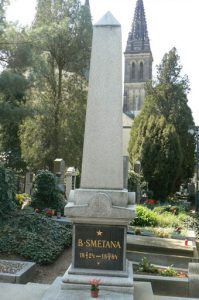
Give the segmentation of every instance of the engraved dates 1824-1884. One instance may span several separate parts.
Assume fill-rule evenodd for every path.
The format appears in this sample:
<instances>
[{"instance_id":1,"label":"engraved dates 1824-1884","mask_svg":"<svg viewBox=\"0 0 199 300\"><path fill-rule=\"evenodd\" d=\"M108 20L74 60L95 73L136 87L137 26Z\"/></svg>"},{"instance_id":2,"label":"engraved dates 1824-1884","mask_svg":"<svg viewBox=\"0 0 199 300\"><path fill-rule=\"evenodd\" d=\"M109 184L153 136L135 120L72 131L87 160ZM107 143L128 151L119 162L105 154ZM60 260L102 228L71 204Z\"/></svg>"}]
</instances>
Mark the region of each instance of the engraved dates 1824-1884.
<instances>
[{"instance_id":1,"label":"engraved dates 1824-1884","mask_svg":"<svg viewBox=\"0 0 199 300\"><path fill-rule=\"evenodd\" d=\"M75 224L75 238L74 242L75 244L74 267L77 268L95 269L110 270L115 270L122 271L124 268L124 255L125 251L124 247L125 227L119 226L93 225Z\"/></svg>"}]
</instances>

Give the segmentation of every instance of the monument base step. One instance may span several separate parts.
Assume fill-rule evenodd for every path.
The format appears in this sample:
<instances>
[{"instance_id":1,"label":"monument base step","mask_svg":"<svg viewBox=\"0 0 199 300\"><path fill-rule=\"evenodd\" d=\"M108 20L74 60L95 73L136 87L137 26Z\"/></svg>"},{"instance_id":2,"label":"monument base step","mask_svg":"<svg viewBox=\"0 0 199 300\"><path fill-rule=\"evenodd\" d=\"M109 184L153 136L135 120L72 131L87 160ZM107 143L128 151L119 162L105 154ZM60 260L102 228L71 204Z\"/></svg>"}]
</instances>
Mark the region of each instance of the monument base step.
<instances>
[{"instance_id":1,"label":"monument base step","mask_svg":"<svg viewBox=\"0 0 199 300\"><path fill-rule=\"evenodd\" d=\"M137 282L135 283L134 284L134 294L124 294L111 291L100 290L98 299L101 300L113 300L117 299L118 300L155 300L152 289L150 283L142 282ZM68 299L73 300L89 300L94 299L90 297L90 290L89 288L85 289L73 290L70 289L66 290L62 290L61 287L62 281L62 277L57 277L57 278L46 292L42 300L64 300Z\"/></svg>"},{"instance_id":2,"label":"monument base step","mask_svg":"<svg viewBox=\"0 0 199 300\"><path fill-rule=\"evenodd\" d=\"M90 283L88 282L94 278L96 278L100 280L100 291L104 291L122 293L123 295L126 294L133 294L134 290L133 281L133 272L132 263L127 261L127 269L125 277L121 277L121 276L118 271L118 276L111 276L107 270L107 274L101 274L99 270L98 275L93 276L89 271L88 269L84 269L85 273L84 275L80 273L76 272L75 274L70 272L71 268L71 265L68 269L64 275L62 279L61 289L64 290L89 290L90 288Z\"/></svg>"}]
</instances>

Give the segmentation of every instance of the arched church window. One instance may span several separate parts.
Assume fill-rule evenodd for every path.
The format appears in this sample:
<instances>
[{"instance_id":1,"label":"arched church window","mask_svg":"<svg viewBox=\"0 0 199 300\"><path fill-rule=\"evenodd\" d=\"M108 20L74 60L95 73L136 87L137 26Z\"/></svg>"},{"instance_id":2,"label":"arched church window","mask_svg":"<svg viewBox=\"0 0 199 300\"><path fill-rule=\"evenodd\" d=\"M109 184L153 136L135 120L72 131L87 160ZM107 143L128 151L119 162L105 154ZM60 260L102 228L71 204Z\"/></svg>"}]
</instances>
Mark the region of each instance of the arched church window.
<instances>
[{"instance_id":1,"label":"arched church window","mask_svg":"<svg viewBox=\"0 0 199 300\"><path fill-rule=\"evenodd\" d=\"M135 77L135 63L133 61L132 66L132 78L134 81Z\"/></svg>"},{"instance_id":2,"label":"arched church window","mask_svg":"<svg viewBox=\"0 0 199 300\"><path fill-rule=\"evenodd\" d=\"M143 62L140 62L140 66L139 75L139 79L142 80L143 78L143 70L144 66L143 68Z\"/></svg>"}]
</instances>

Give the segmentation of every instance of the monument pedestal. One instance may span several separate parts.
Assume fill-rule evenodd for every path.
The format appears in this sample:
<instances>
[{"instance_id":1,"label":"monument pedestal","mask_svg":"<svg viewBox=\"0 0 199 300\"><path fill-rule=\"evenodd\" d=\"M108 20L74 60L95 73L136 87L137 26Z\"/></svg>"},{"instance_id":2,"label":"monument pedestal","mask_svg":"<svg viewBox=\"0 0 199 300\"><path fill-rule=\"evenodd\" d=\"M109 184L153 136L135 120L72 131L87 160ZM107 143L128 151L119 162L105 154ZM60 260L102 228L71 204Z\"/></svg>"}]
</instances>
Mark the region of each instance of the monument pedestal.
<instances>
[{"instance_id":1,"label":"monument pedestal","mask_svg":"<svg viewBox=\"0 0 199 300\"><path fill-rule=\"evenodd\" d=\"M72 264L63 277L61 287L62 290L86 290L90 288L89 281L94 278L100 279L100 291L117 293L133 297L134 286L133 283L133 273L132 264L126 260L126 243L127 225L134 216L134 205L128 203L128 195L127 190L112 190L90 189L77 189L70 195L69 202L65 208L65 214L70 218L73 223L73 227Z\"/></svg>"},{"instance_id":2,"label":"monument pedestal","mask_svg":"<svg viewBox=\"0 0 199 300\"><path fill-rule=\"evenodd\" d=\"M82 285L81 284L80 289L61 289L62 282L62 278L61 277L57 277L56 279L49 288L44 295L45 296L41 299L44 300L64 300L68 299L73 300L92 300L90 293L90 287L86 287L86 285ZM134 296L132 296L132 293L128 294L124 294L121 292L114 292L106 290L100 289L98 299L101 300L154 300L153 292L152 290L151 283L147 282L134 282Z\"/></svg>"},{"instance_id":3,"label":"monument pedestal","mask_svg":"<svg viewBox=\"0 0 199 300\"><path fill-rule=\"evenodd\" d=\"M118 225L122 225L127 226L130 220L135 217L135 206L129 199L127 190L123 189L114 190L100 189L83 189L81 188L71 192L69 197L69 201L65 208L65 215L70 218L73 223L100 224Z\"/></svg>"},{"instance_id":4,"label":"monument pedestal","mask_svg":"<svg viewBox=\"0 0 199 300\"><path fill-rule=\"evenodd\" d=\"M116 292L123 295L127 294L128 295L133 295L134 288L133 283L133 274L132 263L131 263L127 261L127 268L128 268L127 272L126 277L120 277L120 274L112 276L112 274L109 276L103 275L97 274L96 278L101 280L100 281L100 291ZM90 270L87 270L87 274L81 274L83 275L77 274L78 273L73 274L73 269L71 265L64 275L62 279L61 289L64 290L89 290L90 286L89 281L94 278L96 277L91 275L90 274Z\"/></svg>"}]
</instances>

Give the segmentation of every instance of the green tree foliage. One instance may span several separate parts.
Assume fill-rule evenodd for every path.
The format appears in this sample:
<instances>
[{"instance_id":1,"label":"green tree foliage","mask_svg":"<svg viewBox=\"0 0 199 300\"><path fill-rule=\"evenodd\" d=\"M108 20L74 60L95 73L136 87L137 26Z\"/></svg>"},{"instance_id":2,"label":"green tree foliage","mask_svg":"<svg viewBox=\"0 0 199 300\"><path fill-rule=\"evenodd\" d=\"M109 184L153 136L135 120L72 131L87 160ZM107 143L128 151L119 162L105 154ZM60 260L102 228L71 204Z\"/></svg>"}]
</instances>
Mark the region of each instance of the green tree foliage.
<instances>
[{"instance_id":1,"label":"green tree foliage","mask_svg":"<svg viewBox=\"0 0 199 300\"><path fill-rule=\"evenodd\" d=\"M21 158L21 154L19 134L19 127L22 121L28 112L27 108L24 106L27 101L27 91L30 85L30 79L27 73L25 73L30 65L31 59L31 49L25 41L27 40L27 35L24 29L18 28L11 24L5 22L2 35L3 39L1 45L1 55L0 57L1 63L4 69L0 75L0 153L2 153L5 159L6 165L20 171L26 167L25 163Z\"/></svg>"},{"instance_id":2,"label":"green tree foliage","mask_svg":"<svg viewBox=\"0 0 199 300\"><path fill-rule=\"evenodd\" d=\"M33 73L32 74L35 84L31 91L32 103L38 110L38 114L26 120L21 128L21 138L23 157L33 168L38 168L38 164L47 165L51 170L53 165L53 160L57 157L61 157L66 160L67 165L71 165L80 166L83 140L83 134L85 115L86 89L86 83L85 78L90 55L91 37L92 30L90 17L88 8L80 5L79 0L74 0L66 1L62 0L50 1L43 1L39 0L37 7L37 11L31 34L31 39L35 45ZM31 143L31 138L35 144L32 149L28 149Z\"/></svg>"},{"instance_id":3,"label":"green tree foliage","mask_svg":"<svg viewBox=\"0 0 199 300\"><path fill-rule=\"evenodd\" d=\"M16 207L15 202L16 184L16 180L14 174L11 170L4 167L5 166L0 165L0 222L4 219L8 217L8 216Z\"/></svg>"},{"instance_id":4,"label":"green tree foliage","mask_svg":"<svg viewBox=\"0 0 199 300\"><path fill-rule=\"evenodd\" d=\"M1 66L4 62L5 58L4 49L5 45L5 41L4 32L6 24L5 19L5 5L7 1L3 1L3 0L0 3L0 64Z\"/></svg>"},{"instance_id":5,"label":"green tree foliage","mask_svg":"<svg viewBox=\"0 0 199 300\"><path fill-rule=\"evenodd\" d=\"M46 170L42 170L37 173L34 183L32 198L32 206L35 208L41 209L41 210L45 208L62 209L64 206L64 199L62 194L60 190L58 189L56 176L52 173Z\"/></svg>"},{"instance_id":6,"label":"green tree foliage","mask_svg":"<svg viewBox=\"0 0 199 300\"><path fill-rule=\"evenodd\" d=\"M136 118L132 129L129 147L129 152L130 160L133 165L136 160L141 161L144 178L149 184L149 189L153 190L156 197L161 197L165 198L168 194L175 191L180 183L185 180L192 177L194 166L194 139L188 132L189 128L194 125L191 111L187 103L187 94L189 90L188 80L186 76L182 77L181 74L182 67L179 63L179 57L174 47L169 53L164 56L162 62L158 67L157 81L155 83L149 82L146 88L146 96L144 105L140 115Z\"/></svg>"},{"instance_id":7,"label":"green tree foliage","mask_svg":"<svg viewBox=\"0 0 199 300\"><path fill-rule=\"evenodd\" d=\"M7 3L7 0L1 0L0 5L0 34L4 33L3 32L4 27L5 23L5 7Z\"/></svg>"},{"instance_id":8,"label":"green tree foliage","mask_svg":"<svg viewBox=\"0 0 199 300\"><path fill-rule=\"evenodd\" d=\"M20 130L21 146L23 157L27 163L31 168L36 170L44 168L48 166L52 171L53 167L53 162L56 157L60 157L64 159L67 165L81 166L84 127L86 106L86 82L79 76L74 74L66 78L66 84L64 87L64 91L62 101L60 105L60 110L58 122L58 129L56 132L54 127L55 125L53 118L55 108L53 104L52 94L47 91L40 94L39 91L35 91L34 96L36 100L40 98L40 103L36 104L38 113L31 117L26 118L25 122L21 125Z\"/></svg>"},{"instance_id":9,"label":"green tree foliage","mask_svg":"<svg viewBox=\"0 0 199 300\"><path fill-rule=\"evenodd\" d=\"M28 80L22 75L18 73L12 71L4 70L0 75L0 152L4 154L5 161L7 166L14 168L18 170L25 168L25 163L21 159L21 155L20 142L18 134L19 126L21 122L25 116L26 112L24 105L26 101L26 91L28 87Z\"/></svg>"},{"instance_id":10,"label":"green tree foliage","mask_svg":"<svg viewBox=\"0 0 199 300\"><path fill-rule=\"evenodd\" d=\"M82 149L86 99L86 90L87 84L85 79L88 73L90 54L92 27L90 11L88 6L81 5L79 0L63 0L49 1L38 0L35 20L31 28L22 28L6 23L4 16L6 1L1 2L0 11L2 30L0 36L0 63L4 66L4 70L0 77L0 151L6 159L7 165L18 170L24 169L26 165L21 158L21 147L22 149L23 157L32 169L42 168L47 165L52 169L53 161L56 157L63 157L69 165L80 166Z\"/></svg>"}]
</instances>

